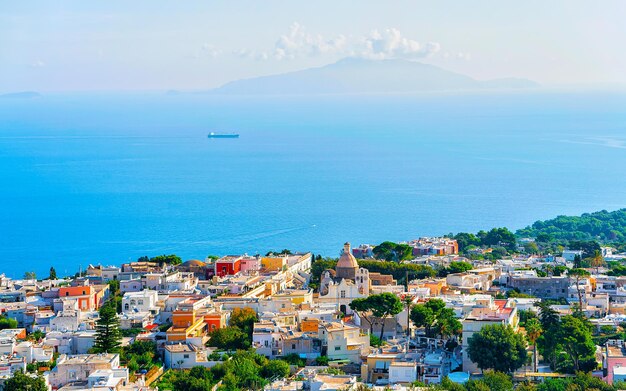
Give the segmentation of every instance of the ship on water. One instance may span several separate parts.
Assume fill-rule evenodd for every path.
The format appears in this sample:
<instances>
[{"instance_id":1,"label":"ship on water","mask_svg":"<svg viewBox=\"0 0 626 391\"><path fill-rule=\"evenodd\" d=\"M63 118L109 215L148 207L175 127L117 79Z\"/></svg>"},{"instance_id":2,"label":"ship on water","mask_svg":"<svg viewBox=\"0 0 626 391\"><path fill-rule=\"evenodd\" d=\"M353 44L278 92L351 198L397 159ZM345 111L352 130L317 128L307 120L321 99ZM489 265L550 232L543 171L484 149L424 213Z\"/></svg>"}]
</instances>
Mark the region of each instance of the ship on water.
<instances>
[{"instance_id":1,"label":"ship on water","mask_svg":"<svg viewBox=\"0 0 626 391\"><path fill-rule=\"evenodd\" d=\"M231 133L218 133L212 132L208 134L208 138L239 138L239 134Z\"/></svg>"}]
</instances>

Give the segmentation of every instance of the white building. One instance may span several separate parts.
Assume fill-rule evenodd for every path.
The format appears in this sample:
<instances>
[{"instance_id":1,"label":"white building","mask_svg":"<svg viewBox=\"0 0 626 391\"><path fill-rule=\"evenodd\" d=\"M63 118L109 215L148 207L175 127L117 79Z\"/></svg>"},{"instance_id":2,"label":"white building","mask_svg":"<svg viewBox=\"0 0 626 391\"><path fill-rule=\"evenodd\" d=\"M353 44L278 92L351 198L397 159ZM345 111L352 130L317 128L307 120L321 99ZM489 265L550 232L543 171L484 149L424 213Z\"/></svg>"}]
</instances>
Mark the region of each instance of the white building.
<instances>
[{"instance_id":1,"label":"white building","mask_svg":"<svg viewBox=\"0 0 626 391\"><path fill-rule=\"evenodd\" d=\"M69 356L63 355L59 356L56 366L49 373L50 375L49 379L50 383L53 388L59 388L71 382L88 382L89 376L100 370L108 370L113 372L117 378L122 378L124 384L128 382L128 368L120 367L119 354L81 354L83 355Z\"/></svg>"},{"instance_id":2,"label":"white building","mask_svg":"<svg viewBox=\"0 0 626 391\"><path fill-rule=\"evenodd\" d=\"M129 292L125 293L122 299L122 312L148 312L154 315L158 314L159 308L157 305L158 299L158 292L154 290L149 290L148 289L138 292Z\"/></svg>"},{"instance_id":3,"label":"white building","mask_svg":"<svg viewBox=\"0 0 626 391\"><path fill-rule=\"evenodd\" d=\"M581 258L583 257L583 251L581 250L564 250L562 254L562 258L563 258L568 262L573 262L577 256Z\"/></svg>"},{"instance_id":4,"label":"white building","mask_svg":"<svg viewBox=\"0 0 626 391\"><path fill-rule=\"evenodd\" d=\"M165 345L164 350L164 362L165 368L180 369L189 369L198 366L202 366L208 368L212 367L218 364L218 361L209 361L207 353L209 353L208 349L201 348L194 345L178 343L180 344Z\"/></svg>"},{"instance_id":5,"label":"white building","mask_svg":"<svg viewBox=\"0 0 626 391\"><path fill-rule=\"evenodd\" d=\"M416 362L405 362L393 361L389 366L389 383L394 384L403 383L403 384L416 382L418 373Z\"/></svg>"},{"instance_id":6,"label":"white building","mask_svg":"<svg viewBox=\"0 0 626 391\"><path fill-rule=\"evenodd\" d=\"M327 355L330 360L348 360L353 363L361 363L361 356L369 353L370 349L370 338L369 334L363 333L359 327L352 325L345 324L342 322L332 322L320 325L319 330L319 337L322 342L322 347L326 347Z\"/></svg>"}]
</instances>

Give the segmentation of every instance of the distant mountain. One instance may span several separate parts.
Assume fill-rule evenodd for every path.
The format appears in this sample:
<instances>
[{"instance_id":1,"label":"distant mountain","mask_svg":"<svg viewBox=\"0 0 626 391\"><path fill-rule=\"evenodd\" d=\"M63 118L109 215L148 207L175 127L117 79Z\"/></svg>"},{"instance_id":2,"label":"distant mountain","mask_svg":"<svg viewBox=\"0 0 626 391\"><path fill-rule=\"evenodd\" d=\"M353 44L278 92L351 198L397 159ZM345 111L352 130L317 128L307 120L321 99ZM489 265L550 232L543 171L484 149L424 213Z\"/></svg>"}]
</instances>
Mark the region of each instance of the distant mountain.
<instances>
[{"instance_id":1,"label":"distant mountain","mask_svg":"<svg viewBox=\"0 0 626 391\"><path fill-rule=\"evenodd\" d=\"M0 98L7 99L29 99L41 97L41 94L37 92L31 91L24 91L22 92L17 92L2 94L0 94Z\"/></svg>"},{"instance_id":2,"label":"distant mountain","mask_svg":"<svg viewBox=\"0 0 626 391\"><path fill-rule=\"evenodd\" d=\"M331 94L354 93L386 93L432 91L524 88L537 87L537 83L529 80L511 78L480 81L465 75L445 70L436 66L413 61L396 59L388 60L371 60L355 58L347 58L326 66L282 74L232 81L210 92L221 94Z\"/></svg>"}]
</instances>

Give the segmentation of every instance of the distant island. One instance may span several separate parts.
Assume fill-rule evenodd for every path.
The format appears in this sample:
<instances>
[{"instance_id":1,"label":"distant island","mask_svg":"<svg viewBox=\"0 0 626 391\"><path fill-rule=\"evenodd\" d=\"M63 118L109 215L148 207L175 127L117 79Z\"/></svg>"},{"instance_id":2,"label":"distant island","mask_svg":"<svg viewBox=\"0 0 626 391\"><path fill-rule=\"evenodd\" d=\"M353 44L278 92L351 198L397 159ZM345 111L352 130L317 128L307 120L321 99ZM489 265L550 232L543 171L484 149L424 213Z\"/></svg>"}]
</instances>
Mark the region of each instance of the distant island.
<instances>
[{"instance_id":1,"label":"distant island","mask_svg":"<svg viewBox=\"0 0 626 391\"><path fill-rule=\"evenodd\" d=\"M267 95L290 94L298 95L319 94L387 93L401 93L435 91L483 90L494 89L514 89L539 87L538 83L525 79L509 78L480 81L466 75L449 71L436 66L402 59L376 60L357 58L347 58L329 65L281 74L233 81L207 92L217 94L238 94ZM170 90L169 95L173 95Z\"/></svg>"},{"instance_id":2,"label":"distant island","mask_svg":"<svg viewBox=\"0 0 626 391\"><path fill-rule=\"evenodd\" d=\"M37 98L43 96L39 93L34 91L23 91L21 92L17 92L2 94L0 94L0 98L5 99L30 99Z\"/></svg>"}]
</instances>

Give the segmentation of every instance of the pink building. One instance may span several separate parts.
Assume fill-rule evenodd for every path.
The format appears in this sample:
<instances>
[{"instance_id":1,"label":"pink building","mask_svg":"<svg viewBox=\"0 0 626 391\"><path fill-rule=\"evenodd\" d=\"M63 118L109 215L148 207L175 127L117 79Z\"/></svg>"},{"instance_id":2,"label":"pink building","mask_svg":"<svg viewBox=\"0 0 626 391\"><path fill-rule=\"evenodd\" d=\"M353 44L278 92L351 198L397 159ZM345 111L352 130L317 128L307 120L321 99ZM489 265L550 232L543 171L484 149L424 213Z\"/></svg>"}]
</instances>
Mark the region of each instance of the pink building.
<instances>
[{"instance_id":1,"label":"pink building","mask_svg":"<svg viewBox=\"0 0 626 391\"><path fill-rule=\"evenodd\" d=\"M625 341L621 340L608 340L605 346L605 350L603 360L603 368L606 376L603 380L612 385L614 382L621 381L626 381L626 348Z\"/></svg>"},{"instance_id":2,"label":"pink building","mask_svg":"<svg viewBox=\"0 0 626 391\"><path fill-rule=\"evenodd\" d=\"M240 265L240 272L245 273L249 274L249 273L258 271L260 267L260 262L259 258L250 256L245 256L241 258Z\"/></svg>"}]
</instances>

